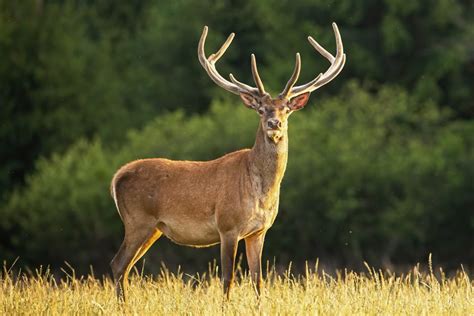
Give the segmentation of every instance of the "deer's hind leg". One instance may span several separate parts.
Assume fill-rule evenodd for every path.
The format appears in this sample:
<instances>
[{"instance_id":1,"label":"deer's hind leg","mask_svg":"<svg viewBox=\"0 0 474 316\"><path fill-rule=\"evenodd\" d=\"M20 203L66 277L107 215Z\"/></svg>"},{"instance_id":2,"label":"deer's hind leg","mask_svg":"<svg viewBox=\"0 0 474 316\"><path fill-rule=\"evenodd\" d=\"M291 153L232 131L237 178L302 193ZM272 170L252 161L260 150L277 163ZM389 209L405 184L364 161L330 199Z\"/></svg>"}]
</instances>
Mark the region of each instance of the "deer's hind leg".
<instances>
[{"instance_id":1,"label":"deer's hind leg","mask_svg":"<svg viewBox=\"0 0 474 316\"><path fill-rule=\"evenodd\" d=\"M125 300L125 287L127 283L129 273L134 264L142 257L151 246L162 234L154 225L147 224L147 226L139 226L134 229L128 228L125 229L125 237L119 250L111 262L111 266L115 283L117 296L119 300Z\"/></svg>"}]
</instances>

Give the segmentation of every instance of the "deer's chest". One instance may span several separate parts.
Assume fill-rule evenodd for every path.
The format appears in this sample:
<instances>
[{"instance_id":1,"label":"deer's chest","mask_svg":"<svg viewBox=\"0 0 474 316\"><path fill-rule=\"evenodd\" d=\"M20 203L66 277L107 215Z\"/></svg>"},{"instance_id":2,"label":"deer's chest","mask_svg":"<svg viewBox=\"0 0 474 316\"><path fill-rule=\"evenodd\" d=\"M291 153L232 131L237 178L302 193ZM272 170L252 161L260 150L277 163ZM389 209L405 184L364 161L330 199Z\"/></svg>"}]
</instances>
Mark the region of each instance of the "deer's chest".
<instances>
[{"instance_id":1,"label":"deer's chest","mask_svg":"<svg viewBox=\"0 0 474 316\"><path fill-rule=\"evenodd\" d=\"M258 200L254 208L250 210L250 212L247 223L241 234L242 238L248 236L260 231L266 231L271 227L274 222L278 212L278 199L272 203L268 204L266 203L262 204ZM265 207L261 206L265 205Z\"/></svg>"}]
</instances>

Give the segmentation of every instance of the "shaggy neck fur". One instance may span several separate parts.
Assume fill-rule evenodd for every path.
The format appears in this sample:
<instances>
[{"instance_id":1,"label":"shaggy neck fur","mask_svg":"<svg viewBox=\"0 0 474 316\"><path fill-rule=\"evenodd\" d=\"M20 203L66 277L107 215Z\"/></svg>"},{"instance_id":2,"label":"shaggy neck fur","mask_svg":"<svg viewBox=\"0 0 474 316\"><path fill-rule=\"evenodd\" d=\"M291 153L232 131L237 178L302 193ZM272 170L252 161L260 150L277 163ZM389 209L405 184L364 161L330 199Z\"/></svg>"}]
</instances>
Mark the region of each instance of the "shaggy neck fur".
<instances>
[{"instance_id":1,"label":"shaggy neck fur","mask_svg":"<svg viewBox=\"0 0 474 316\"><path fill-rule=\"evenodd\" d=\"M252 185L254 191L259 197L261 207L265 209L270 209L277 206L279 194L280 186L282 180L286 169L288 153L288 136L286 128L282 133L281 139L276 144L267 136L260 123L257 133L255 143L250 153L249 158L250 165L249 168Z\"/></svg>"}]
</instances>

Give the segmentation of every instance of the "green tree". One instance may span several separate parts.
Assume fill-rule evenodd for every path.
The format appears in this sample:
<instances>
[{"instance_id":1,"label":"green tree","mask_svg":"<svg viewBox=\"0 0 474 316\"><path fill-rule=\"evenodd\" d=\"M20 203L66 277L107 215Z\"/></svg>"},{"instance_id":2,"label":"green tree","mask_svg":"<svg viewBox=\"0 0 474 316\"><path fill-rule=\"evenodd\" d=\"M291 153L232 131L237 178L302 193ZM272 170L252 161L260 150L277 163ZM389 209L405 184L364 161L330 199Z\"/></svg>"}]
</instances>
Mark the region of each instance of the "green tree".
<instances>
[{"instance_id":1,"label":"green tree","mask_svg":"<svg viewBox=\"0 0 474 316\"><path fill-rule=\"evenodd\" d=\"M113 52L111 44L106 37L102 40L90 40L86 26L83 22L87 13L72 5L45 5L40 11L33 1L24 1L18 2L0 1L0 53L2 57L0 68L0 121L0 195L15 185L22 182L24 175L32 170L34 160L43 155L49 155L54 151L62 152L80 137L98 136L107 143L123 137L125 128L137 125L149 117L151 110L144 104L137 104L128 109L121 97L122 86L114 62L110 58Z\"/></svg>"},{"instance_id":2,"label":"green tree","mask_svg":"<svg viewBox=\"0 0 474 316\"><path fill-rule=\"evenodd\" d=\"M116 3L112 1L30 1L0 1L0 47L3 61L0 70L1 128L0 132L2 165L0 192L20 182L38 157L66 149L78 137L100 136L106 145L121 137L126 129L139 126L157 113L182 107L188 112L204 112L213 96L225 93L213 85L197 61L196 47L203 25L209 25L208 53L215 50L232 30L237 33L236 39L218 66L224 76L233 71L239 79L251 83L249 56L251 52L256 53L263 78L270 91L280 91L291 73L295 51L301 51L303 59L302 82L309 80L327 67L327 62L305 42L304 36L311 34L332 52L334 44L330 23L335 20L340 27L348 56L347 65L337 81L321 91L323 95L338 92L342 83L351 78L356 78L378 89L385 83L400 85L423 101L429 100L454 110L455 118L473 118L473 78L471 38L474 34L474 8L470 1L441 0L433 2L427 0L403 1L399 0L334 2L325 0L275 1L243 1L205 0L197 2L177 1Z\"/></svg>"},{"instance_id":3,"label":"green tree","mask_svg":"<svg viewBox=\"0 0 474 316\"><path fill-rule=\"evenodd\" d=\"M368 259L372 264L422 260L430 252L434 253L439 262L455 264L472 262L473 249L469 242L474 228L472 214L472 184L474 155L472 137L473 123L451 123L447 114L439 111L433 103L421 103L401 90L385 88L374 96L355 85L350 85L341 95L318 102L314 100L301 112L290 118L290 152L289 163L283 184L280 212L274 226L268 234L264 256L294 261L298 264L319 257L353 265ZM240 104L222 104L216 103L208 114L187 117L180 111L158 117L142 130L130 133L127 141L121 149L107 149L99 142L80 142L65 153L39 163L37 172L28 178L26 188L15 192L1 211L4 217L1 226L8 240L1 245L1 251L10 258L21 256L23 263L60 265L65 260L84 272L91 263L98 271L105 271L122 238L121 224L109 193L109 182L119 165L136 158L163 157L174 159L212 159L233 150L253 145L258 116ZM183 247L172 246L161 240L158 249L152 257L172 264L192 262L204 269L212 252L191 256L193 252Z\"/></svg>"}]
</instances>

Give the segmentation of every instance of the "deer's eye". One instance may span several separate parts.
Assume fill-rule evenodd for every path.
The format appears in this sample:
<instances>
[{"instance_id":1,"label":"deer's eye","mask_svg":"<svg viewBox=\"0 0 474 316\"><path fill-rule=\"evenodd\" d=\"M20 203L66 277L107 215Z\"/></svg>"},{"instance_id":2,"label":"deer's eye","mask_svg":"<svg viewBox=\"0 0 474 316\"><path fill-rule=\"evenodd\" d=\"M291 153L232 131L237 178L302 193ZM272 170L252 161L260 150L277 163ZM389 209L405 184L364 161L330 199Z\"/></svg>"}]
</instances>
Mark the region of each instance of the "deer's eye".
<instances>
[{"instance_id":1,"label":"deer's eye","mask_svg":"<svg viewBox=\"0 0 474 316\"><path fill-rule=\"evenodd\" d=\"M287 114L291 112L291 109L288 107L285 108L285 113Z\"/></svg>"},{"instance_id":2,"label":"deer's eye","mask_svg":"<svg viewBox=\"0 0 474 316\"><path fill-rule=\"evenodd\" d=\"M262 115L266 112L261 108L257 108L259 109L257 110L260 115Z\"/></svg>"}]
</instances>

